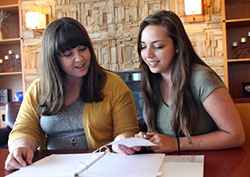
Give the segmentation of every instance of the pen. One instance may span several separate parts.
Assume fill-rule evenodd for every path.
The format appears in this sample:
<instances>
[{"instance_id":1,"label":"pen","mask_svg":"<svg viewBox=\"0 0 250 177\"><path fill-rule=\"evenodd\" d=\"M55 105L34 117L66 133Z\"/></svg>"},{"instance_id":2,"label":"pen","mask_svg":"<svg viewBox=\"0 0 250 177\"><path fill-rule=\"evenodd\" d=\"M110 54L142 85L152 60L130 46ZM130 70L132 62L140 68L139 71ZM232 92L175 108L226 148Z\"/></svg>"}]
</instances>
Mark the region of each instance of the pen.
<instances>
[{"instance_id":1,"label":"pen","mask_svg":"<svg viewBox=\"0 0 250 177\"><path fill-rule=\"evenodd\" d=\"M74 177L78 177L78 176L89 168L96 162L101 158L109 152L105 151L104 152L104 153L96 158L87 165L85 166L81 169L76 172L75 171Z\"/></svg>"}]
</instances>

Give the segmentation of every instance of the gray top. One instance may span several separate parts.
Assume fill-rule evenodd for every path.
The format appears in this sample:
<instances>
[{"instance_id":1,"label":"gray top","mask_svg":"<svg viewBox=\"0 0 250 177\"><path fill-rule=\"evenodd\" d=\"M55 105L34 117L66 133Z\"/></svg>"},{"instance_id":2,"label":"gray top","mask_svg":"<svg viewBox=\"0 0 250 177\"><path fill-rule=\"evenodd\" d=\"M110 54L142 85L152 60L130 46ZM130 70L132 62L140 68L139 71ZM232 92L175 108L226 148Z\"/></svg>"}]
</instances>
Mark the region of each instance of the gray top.
<instances>
[{"instance_id":1,"label":"gray top","mask_svg":"<svg viewBox=\"0 0 250 177\"><path fill-rule=\"evenodd\" d=\"M217 88L225 88L224 84L215 73L211 71L211 69L205 66L196 64L192 71L191 80L190 85L192 93L195 99L198 106L199 112L199 118L194 129L191 134L193 136L203 134L214 131L218 129L215 123L208 113L207 113L202 104L207 97ZM155 84L157 85L155 92L155 98L157 105L158 103L158 108L156 120L156 128L159 133L164 134L175 137L176 136L171 126L171 117L172 113L173 105L168 106L163 103L161 94L160 89L160 80L157 80Z\"/></svg>"},{"instance_id":2,"label":"gray top","mask_svg":"<svg viewBox=\"0 0 250 177\"><path fill-rule=\"evenodd\" d=\"M65 105L62 110L57 113L56 115L48 116L41 116L40 120L40 124L42 129L47 135L48 136L47 141L47 149L51 150L60 149L88 149L87 141L86 138L83 126L83 111L84 103L78 98L74 103L67 107ZM74 136L76 143L74 147L71 142L71 141Z\"/></svg>"}]
</instances>

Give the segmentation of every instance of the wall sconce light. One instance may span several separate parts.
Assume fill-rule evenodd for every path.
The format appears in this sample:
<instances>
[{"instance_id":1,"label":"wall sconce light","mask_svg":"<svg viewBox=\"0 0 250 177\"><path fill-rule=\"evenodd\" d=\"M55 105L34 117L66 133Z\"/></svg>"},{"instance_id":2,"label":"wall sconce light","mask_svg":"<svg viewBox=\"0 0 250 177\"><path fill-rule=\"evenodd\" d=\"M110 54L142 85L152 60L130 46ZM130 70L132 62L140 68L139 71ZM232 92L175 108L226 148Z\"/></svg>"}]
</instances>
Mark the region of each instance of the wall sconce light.
<instances>
[{"instance_id":1,"label":"wall sconce light","mask_svg":"<svg viewBox=\"0 0 250 177\"><path fill-rule=\"evenodd\" d=\"M46 14L43 14L39 12L28 12L24 15L26 15L26 27L29 28L33 29L34 35L35 36L41 36L43 33L48 23L47 16Z\"/></svg>"},{"instance_id":2,"label":"wall sconce light","mask_svg":"<svg viewBox=\"0 0 250 177\"><path fill-rule=\"evenodd\" d=\"M201 22L205 20L204 16L203 7L203 0L184 0L185 14L185 16L184 21L187 22Z\"/></svg>"}]
</instances>

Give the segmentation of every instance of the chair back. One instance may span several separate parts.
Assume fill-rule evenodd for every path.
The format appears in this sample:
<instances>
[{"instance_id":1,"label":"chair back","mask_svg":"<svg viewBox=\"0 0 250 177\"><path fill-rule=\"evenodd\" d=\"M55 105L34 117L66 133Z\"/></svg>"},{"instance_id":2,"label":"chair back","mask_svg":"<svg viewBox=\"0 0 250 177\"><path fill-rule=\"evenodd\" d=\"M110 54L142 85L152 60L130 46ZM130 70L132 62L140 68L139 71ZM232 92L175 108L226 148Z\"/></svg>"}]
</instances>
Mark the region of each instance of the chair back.
<instances>
[{"instance_id":1,"label":"chair back","mask_svg":"<svg viewBox=\"0 0 250 177\"><path fill-rule=\"evenodd\" d=\"M6 105L6 126L10 127L12 129L13 127L18 113L21 103L15 102L8 102Z\"/></svg>"},{"instance_id":2,"label":"chair back","mask_svg":"<svg viewBox=\"0 0 250 177\"><path fill-rule=\"evenodd\" d=\"M7 148L8 146L7 147L8 138L9 134L12 129L16 119L21 103L9 102L7 102L5 110L6 108L5 116L6 126L4 127L0 127L0 149L3 148Z\"/></svg>"}]
</instances>

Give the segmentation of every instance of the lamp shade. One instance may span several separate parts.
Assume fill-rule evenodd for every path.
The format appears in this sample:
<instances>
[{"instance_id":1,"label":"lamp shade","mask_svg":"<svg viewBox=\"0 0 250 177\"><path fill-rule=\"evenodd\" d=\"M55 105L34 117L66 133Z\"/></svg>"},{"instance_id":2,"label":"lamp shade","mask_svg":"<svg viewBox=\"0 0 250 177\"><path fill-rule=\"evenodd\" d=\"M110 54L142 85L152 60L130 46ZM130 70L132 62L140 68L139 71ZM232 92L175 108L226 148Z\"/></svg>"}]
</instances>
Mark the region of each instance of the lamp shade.
<instances>
[{"instance_id":1,"label":"lamp shade","mask_svg":"<svg viewBox=\"0 0 250 177\"><path fill-rule=\"evenodd\" d=\"M26 26L27 28L36 29L43 29L45 28L47 24L46 23L46 15L44 14L42 14L38 12L28 12L24 15L26 15Z\"/></svg>"},{"instance_id":2,"label":"lamp shade","mask_svg":"<svg viewBox=\"0 0 250 177\"><path fill-rule=\"evenodd\" d=\"M185 15L193 15L202 14L202 1L200 0L184 0L185 10Z\"/></svg>"},{"instance_id":3,"label":"lamp shade","mask_svg":"<svg viewBox=\"0 0 250 177\"><path fill-rule=\"evenodd\" d=\"M184 0L185 14L185 22L199 22L204 21L203 6L203 0Z\"/></svg>"}]
</instances>

